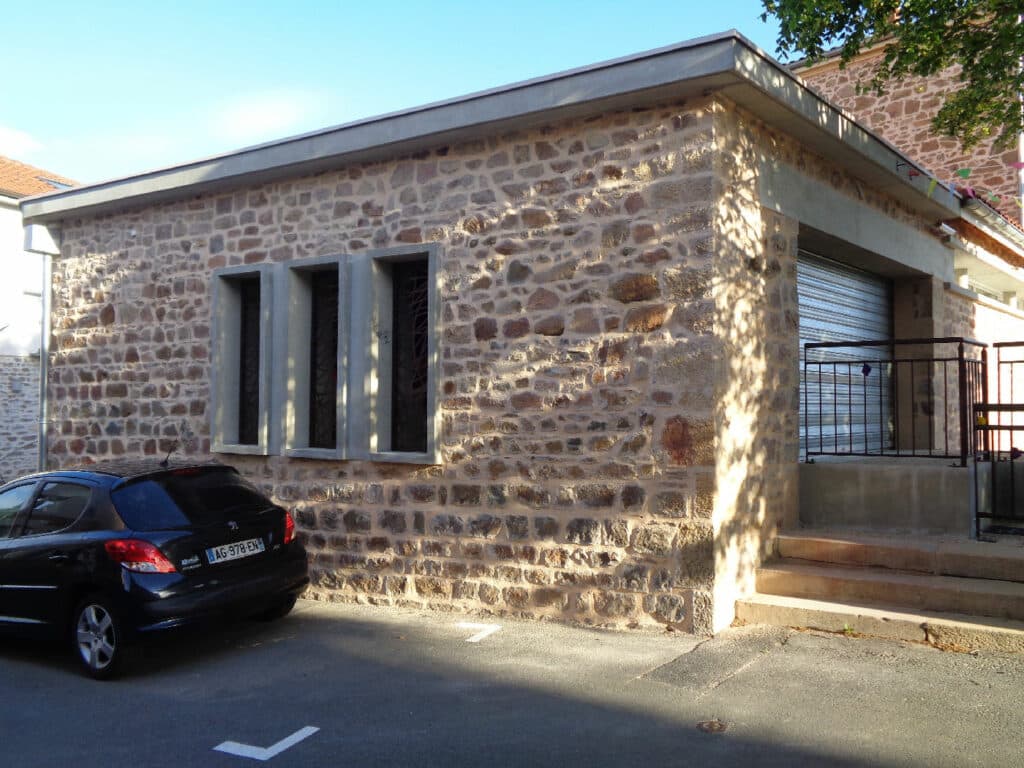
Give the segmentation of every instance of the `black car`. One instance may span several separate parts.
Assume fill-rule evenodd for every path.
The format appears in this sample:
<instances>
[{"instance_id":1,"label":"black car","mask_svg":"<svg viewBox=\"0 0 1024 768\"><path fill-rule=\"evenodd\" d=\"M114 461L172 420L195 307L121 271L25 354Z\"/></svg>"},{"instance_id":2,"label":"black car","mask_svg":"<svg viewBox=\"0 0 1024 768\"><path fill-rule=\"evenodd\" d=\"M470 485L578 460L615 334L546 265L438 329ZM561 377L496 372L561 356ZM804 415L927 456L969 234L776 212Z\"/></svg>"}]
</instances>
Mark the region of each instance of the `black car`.
<instances>
[{"instance_id":1,"label":"black car","mask_svg":"<svg viewBox=\"0 0 1024 768\"><path fill-rule=\"evenodd\" d=\"M84 671L97 679L111 676L122 658L125 645L151 634L214 617L232 615L277 618L287 614L309 581L306 552L296 537L293 517L244 480L233 468L218 464L153 463L101 463L82 470L47 472L24 477L0 487L0 629L23 633L64 633Z\"/></svg>"}]
</instances>

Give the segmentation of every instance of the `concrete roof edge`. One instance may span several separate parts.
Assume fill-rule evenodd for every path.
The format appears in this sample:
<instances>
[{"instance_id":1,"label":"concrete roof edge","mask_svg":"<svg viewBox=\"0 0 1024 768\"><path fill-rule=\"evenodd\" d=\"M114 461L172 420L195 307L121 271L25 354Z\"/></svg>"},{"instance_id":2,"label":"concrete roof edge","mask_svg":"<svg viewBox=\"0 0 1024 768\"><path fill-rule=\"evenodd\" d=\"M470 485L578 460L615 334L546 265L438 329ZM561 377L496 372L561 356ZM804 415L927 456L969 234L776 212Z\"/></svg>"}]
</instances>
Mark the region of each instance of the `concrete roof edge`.
<instances>
[{"instance_id":1,"label":"concrete roof edge","mask_svg":"<svg viewBox=\"0 0 1024 768\"><path fill-rule=\"evenodd\" d=\"M94 212L121 206L173 189L184 196L217 183L310 162L340 159L361 149L408 141L489 123L498 123L597 100L601 95L587 92L572 94L568 84L618 70L639 69L636 65L657 60L672 62L698 48L731 47L734 40L753 45L734 30L623 57L378 116L374 116L169 167L50 193L25 197L20 205L27 223L66 218L88 209ZM620 90L608 89L608 96L669 84L668 72L642 69L628 82L619 82ZM690 63L689 72L675 80L696 79L731 71L724 58L711 56ZM384 134L391 140L370 142L364 138L372 127L374 136Z\"/></svg>"},{"instance_id":2,"label":"concrete roof edge","mask_svg":"<svg viewBox=\"0 0 1024 768\"><path fill-rule=\"evenodd\" d=\"M809 86L786 65L769 56L744 38L739 37L749 50L738 53L735 61L737 73L743 84L754 88L832 139L888 173L890 191L913 192L920 196L919 201L937 214L959 216L961 195L957 191L941 181L893 145L856 121L853 116L829 101Z\"/></svg>"},{"instance_id":3,"label":"concrete roof edge","mask_svg":"<svg viewBox=\"0 0 1024 768\"><path fill-rule=\"evenodd\" d=\"M1017 252L1024 258L1024 232L1005 219L1001 214L983 202L975 198L971 198L964 201L961 211L961 218L980 229L1008 248Z\"/></svg>"},{"instance_id":4,"label":"concrete roof edge","mask_svg":"<svg viewBox=\"0 0 1024 768\"><path fill-rule=\"evenodd\" d=\"M407 153L431 140L443 141L483 127L514 127L532 118L558 115L636 93L660 93L676 85L706 83L711 87L728 89L735 86L752 88L817 130L890 173L892 189L921 194L926 202L951 216L959 214L959 196L950 190L949 203L930 200L926 190L933 177L894 148L807 87L798 77L734 29L722 33L426 105L361 120L147 173L22 199L21 208L26 223L40 223L118 210L131 205L181 198L226 187L299 173L312 173L378 152ZM900 167L915 168L915 174L902 179Z\"/></svg>"}]
</instances>

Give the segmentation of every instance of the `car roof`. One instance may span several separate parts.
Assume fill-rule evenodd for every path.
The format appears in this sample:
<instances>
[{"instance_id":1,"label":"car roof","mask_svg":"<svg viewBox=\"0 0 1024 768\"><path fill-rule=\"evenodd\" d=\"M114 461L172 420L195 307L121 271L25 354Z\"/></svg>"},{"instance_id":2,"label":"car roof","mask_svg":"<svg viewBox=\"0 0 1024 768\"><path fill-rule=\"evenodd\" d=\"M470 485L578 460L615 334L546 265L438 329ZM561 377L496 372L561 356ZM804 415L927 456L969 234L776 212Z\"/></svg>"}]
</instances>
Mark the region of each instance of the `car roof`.
<instances>
[{"instance_id":1,"label":"car roof","mask_svg":"<svg viewBox=\"0 0 1024 768\"><path fill-rule=\"evenodd\" d=\"M163 461L155 459L124 459L107 461L32 474L19 480L40 479L59 477L85 479L129 480L181 469L234 469L229 466L216 461L202 461L175 459Z\"/></svg>"}]
</instances>

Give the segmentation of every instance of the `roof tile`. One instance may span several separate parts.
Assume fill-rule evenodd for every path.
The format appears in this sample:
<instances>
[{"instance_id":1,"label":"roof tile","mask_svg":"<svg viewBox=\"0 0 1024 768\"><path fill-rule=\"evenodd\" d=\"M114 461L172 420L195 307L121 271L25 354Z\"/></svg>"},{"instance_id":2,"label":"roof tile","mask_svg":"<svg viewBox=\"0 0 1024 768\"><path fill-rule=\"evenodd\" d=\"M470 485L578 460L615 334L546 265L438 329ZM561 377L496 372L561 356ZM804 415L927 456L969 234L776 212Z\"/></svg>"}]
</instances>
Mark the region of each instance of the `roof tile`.
<instances>
[{"instance_id":1,"label":"roof tile","mask_svg":"<svg viewBox=\"0 0 1024 768\"><path fill-rule=\"evenodd\" d=\"M58 175L0 155L0 194L17 198L54 191L71 186L76 186L77 182Z\"/></svg>"}]
</instances>

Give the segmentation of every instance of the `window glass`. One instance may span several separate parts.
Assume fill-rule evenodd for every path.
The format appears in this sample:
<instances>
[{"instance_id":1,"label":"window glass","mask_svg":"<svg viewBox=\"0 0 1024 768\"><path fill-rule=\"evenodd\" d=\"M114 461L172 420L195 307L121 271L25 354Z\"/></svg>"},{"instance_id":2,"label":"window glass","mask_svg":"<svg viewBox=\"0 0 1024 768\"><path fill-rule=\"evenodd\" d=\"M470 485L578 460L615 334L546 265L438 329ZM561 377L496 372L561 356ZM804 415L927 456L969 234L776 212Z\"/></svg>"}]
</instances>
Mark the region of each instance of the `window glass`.
<instances>
[{"instance_id":1,"label":"window glass","mask_svg":"<svg viewBox=\"0 0 1024 768\"><path fill-rule=\"evenodd\" d=\"M35 488L35 483L28 483L7 490L0 494L0 539L8 536L17 514L29 501Z\"/></svg>"},{"instance_id":2,"label":"window glass","mask_svg":"<svg viewBox=\"0 0 1024 768\"><path fill-rule=\"evenodd\" d=\"M238 400L238 440L239 444L256 445L259 440L260 407L259 396L260 347L260 276L253 276L238 281L241 309L239 342L239 378L240 388Z\"/></svg>"},{"instance_id":3,"label":"window glass","mask_svg":"<svg viewBox=\"0 0 1024 768\"><path fill-rule=\"evenodd\" d=\"M338 337L339 283L337 269L316 273L312 286L310 349L309 395L309 447L334 449L337 445Z\"/></svg>"},{"instance_id":4,"label":"window glass","mask_svg":"<svg viewBox=\"0 0 1024 768\"><path fill-rule=\"evenodd\" d=\"M77 520L85 508L91 496L91 488L69 483L55 482L44 485L32 508L22 535L28 535L53 532L65 529Z\"/></svg>"},{"instance_id":5,"label":"window glass","mask_svg":"<svg viewBox=\"0 0 1024 768\"><path fill-rule=\"evenodd\" d=\"M118 513L129 528L138 531L150 531L193 527L225 522L235 517L262 511L274 506L269 500L234 471L225 469L182 469L154 477L131 482L113 491L111 497Z\"/></svg>"},{"instance_id":6,"label":"window glass","mask_svg":"<svg viewBox=\"0 0 1024 768\"><path fill-rule=\"evenodd\" d=\"M429 297L428 264L426 260L393 263L392 267L393 305L393 335L392 382L391 451L423 452L427 450L428 345L429 325L428 305Z\"/></svg>"}]
</instances>

